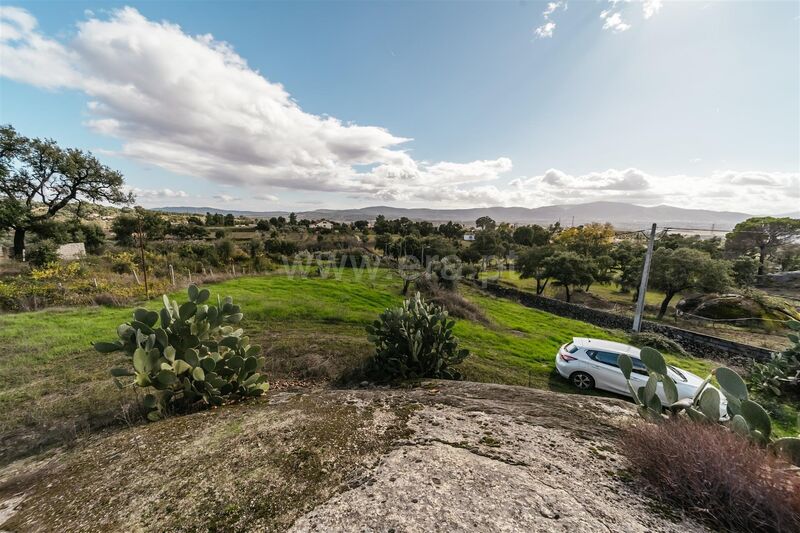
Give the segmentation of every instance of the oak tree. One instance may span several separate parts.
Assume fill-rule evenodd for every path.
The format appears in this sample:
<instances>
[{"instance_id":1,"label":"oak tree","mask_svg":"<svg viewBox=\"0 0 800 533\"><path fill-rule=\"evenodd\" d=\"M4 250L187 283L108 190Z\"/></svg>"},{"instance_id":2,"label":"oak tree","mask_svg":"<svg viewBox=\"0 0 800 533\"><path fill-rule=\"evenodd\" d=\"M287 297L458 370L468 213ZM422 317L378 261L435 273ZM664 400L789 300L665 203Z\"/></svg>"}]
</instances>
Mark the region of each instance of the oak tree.
<instances>
[{"instance_id":1,"label":"oak tree","mask_svg":"<svg viewBox=\"0 0 800 533\"><path fill-rule=\"evenodd\" d=\"M127 204L133 201L132 194L124 190L124 182L122 174L105 166L90 153L77 149L64 149L51 139L27 138L18 134L11 125L0 127L0 195L5 203L4 214L13 213L13 216L4 216L4 224L14 230L14 255L20 258L24 250L26 233L40 224L55 217L62 209L73 203L89 202L94 203Z\"/></svg>"}]
</instances>

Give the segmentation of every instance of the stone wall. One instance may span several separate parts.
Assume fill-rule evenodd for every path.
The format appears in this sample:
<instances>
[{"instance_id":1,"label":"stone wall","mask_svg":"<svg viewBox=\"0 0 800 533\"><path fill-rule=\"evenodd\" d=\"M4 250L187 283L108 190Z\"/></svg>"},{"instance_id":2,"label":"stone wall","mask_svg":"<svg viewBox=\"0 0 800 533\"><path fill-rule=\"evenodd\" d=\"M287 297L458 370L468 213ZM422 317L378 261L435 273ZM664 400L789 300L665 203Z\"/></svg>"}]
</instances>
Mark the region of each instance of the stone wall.
<instances>
[{"instance_id":1,"label":"stone wall","mask_svg":"<svg viewBox=\"0 0 800 533\"><path fill-rule=\"evenodd\" d=\"M763 361L770 358L770 350L740 343L655 322L643 321L642 331L658 333L676 342L688 352L696 356L727 360L736 363L742 363L753 360ZM605 328L629 331L632 327L632 318L542 296L494 283L488 283L482 288L494 295L515 300L523 305L557 315L582 321Z\"/></svg>"}]
</instances>

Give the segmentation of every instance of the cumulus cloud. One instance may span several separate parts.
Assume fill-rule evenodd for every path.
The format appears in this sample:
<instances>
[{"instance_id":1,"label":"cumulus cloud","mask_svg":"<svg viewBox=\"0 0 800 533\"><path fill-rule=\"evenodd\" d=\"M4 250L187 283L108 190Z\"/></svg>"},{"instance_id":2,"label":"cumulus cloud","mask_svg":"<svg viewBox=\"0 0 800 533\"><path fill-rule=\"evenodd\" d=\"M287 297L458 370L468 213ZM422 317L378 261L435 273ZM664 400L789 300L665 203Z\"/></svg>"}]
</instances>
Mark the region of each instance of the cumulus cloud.
<instances>
[{"instance_id":1,"label":"cumulus cloud","mask_svg":"<svg viewBox=\"0 0 800 533\"><path fill-rule=\"evenodd\" d=\"M538 38L548 38L552 37L557 24L552 19L552 14L559 9L566 10L568 6L566 1L555 1L553 2L549 2L542 14L544 22L539 27L535 28L534 33Z\"/></svg>"},{"instance_id":2,"label":"cumulus cloud","mask_svg":"<svg viewBox=\"0 0 800 533\"><path fill-rule=\"evenodd\" d=\"M556 169L550 169L540 175L512 180L507 190L498 192L506 201L501 205L536 205L574 203L602 200L631 202L645 205L666 204L682 207L717 209L735 209L743 212L762 213L789 211L800 196L800 173L749 171L715 171L708 175L654 175L635 168L608 170L575 175Z\"/></svg>"},{"instance_id":3,"label":"cumulus cloud","mask_svg":"<svg viewBox=\"0 0 800 533\"><path fill-rule=\"evenodd\" d=\"M660 11L663 5L662 0L643 0L643 14L645 19L649 19Z\"/></svg>"},{"instance_id":4,"label":"cumulus cloud","mask_svg":"<svg viewBox=\"0 0 800 533\"><path fill-rule=\"evenodd\" d=\"M631 26L622 19L620 12L613 12L609 10L605 10L601 12L600 18L604 19L603 30L609 30L615 33L619 33L628 30Z\"/></svg>"},{"instance_id":5,"label":"cumulus cloud","mask_svg":"<svg viewBox=\"0 0 800 533\"><path fill-rule=\"evenodd\" d=\"M189 36L175 23L150 21L132 7L118 9L102 20L89 13L89 19L78 23L75 34L67 40L57 40L39 32L35 18L23 9L4 6L0 12L2 27L0 42L1 74L5 77L48 89L66 88L81 91L90 97L88 127L101 134L118 138L122 142L118 155L149 163L178 174L202 177L221 184L254 188L280 187L292 189L347 192L380 196L422 184L455 184L495 178L512 167L508 158L462 163L415 161L403 146L411 139L394 135L384 128L344 123L336 118L305 113L284 87L250 68L229 44L208 35Z\"/></svg>"},{"instance_id":6,"label":"cumulus cloud","mask_svg":"<svg viewBox=\"0 0 800 533\"><path fill-rule=\"evenodd\" d=\"M645 19L649 19L659 13L663 6L663 0L607 0L608 7L600 12L600 17L603 21L603 29L616 33L620 33L626 31L632 27L627 18L628 12L625 17L623 15L630 6L636 3L641 4L642 16Z\"/></svg>"},{"instance_id":7,"label":"cumulus cloud","mask_svg":"<svg viewBox=\"0 0 800 533\"><path fill-rule=\"evenodd\" d=\"M555 29L556 25L553 21L548 21L543 24L535 29L534 32L538 38L547 38L552 37Z\"/></svg>"}]
</instances>

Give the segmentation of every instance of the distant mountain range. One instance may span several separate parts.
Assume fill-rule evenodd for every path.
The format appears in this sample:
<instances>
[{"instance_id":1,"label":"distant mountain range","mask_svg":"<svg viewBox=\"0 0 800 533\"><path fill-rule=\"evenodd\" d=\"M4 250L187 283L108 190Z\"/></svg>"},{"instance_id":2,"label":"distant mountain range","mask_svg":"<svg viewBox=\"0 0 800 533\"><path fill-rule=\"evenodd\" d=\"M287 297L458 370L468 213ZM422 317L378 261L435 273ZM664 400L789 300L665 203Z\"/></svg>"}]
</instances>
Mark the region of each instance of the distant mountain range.
<instances>
[{"instance_id":1,"label":"distant mountain range","mask_svg":"<svg viewBox=\"0 0 800 533\"><path fill-rule=\"evenodd\" d=\"M318 220L323 219L339 222L352 222L358 220L373 220L381 214L390 219L405 217L414 220L425 220L434 223L453 221L470 225L483 216L488 216L498 222L502 222L546 225L560 221L562 226L578 225L590 222L608 222L621 229L644 229L654 222L663 227L702 229L714 228L726 231L752 215L738 212L686 209L664 205L650 207L614 202L593 202L584 204L554 205L534 208L516 207L497 207L454 209L407 208L377 206L354 209L319 209L310 211L296 212L298 219ZM289 216L287 211L256 211L228 210L209 207L161 207L154 210L172 213L204 214L208 212L255 217Z\"/></svg>"}]
</instances>

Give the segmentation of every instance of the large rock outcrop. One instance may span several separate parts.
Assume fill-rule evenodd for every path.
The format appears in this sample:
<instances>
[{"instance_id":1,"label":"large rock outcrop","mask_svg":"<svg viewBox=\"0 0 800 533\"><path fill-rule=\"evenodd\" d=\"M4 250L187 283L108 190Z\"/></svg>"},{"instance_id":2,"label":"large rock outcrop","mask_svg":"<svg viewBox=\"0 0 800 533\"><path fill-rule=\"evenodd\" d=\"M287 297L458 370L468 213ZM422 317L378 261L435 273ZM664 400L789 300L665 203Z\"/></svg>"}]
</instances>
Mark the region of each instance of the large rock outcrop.
<instances>
[{"instance_id":1,"label":"large rock outcrop","mask_svg":"<svg viewBox=\"0 0 800 533\"><path fill-rule=\"evenodd\" d=\"M625 462L615 451L620 427L632 422L632 407L623 401L488 384L432 381L410 389L321 390L272 393L266 399L90 437L73 448L14 463L0 470L0 524L0 531L396 531L693 531L702 529L696 524L664 517L628 480Z\"/></svg>"}]
</instances>

